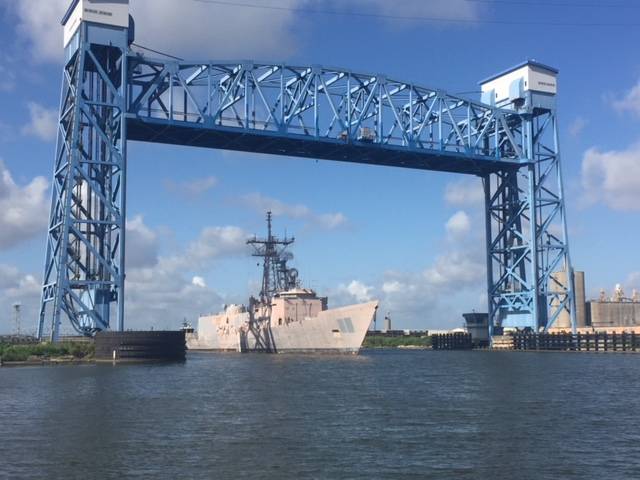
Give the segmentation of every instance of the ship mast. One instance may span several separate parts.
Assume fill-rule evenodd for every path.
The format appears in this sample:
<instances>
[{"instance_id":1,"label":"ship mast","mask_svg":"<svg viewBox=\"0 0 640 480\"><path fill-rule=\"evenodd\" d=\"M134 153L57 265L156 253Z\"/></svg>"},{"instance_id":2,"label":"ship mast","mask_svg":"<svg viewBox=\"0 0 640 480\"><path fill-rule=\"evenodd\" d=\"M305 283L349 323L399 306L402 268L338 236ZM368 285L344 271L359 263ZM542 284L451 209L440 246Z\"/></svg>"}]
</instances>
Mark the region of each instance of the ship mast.
<instances>
[{"instance_id":1,"label":"ship mast","mask_svg":"<svg viewBox=\"0 0 640 480\"><path fill-rule=\"evenodd\" d=\"M267 221L268 233L266 238L259 238L255 236L246 243L252 246L254 250L253 256L263 258L263 272L262 287L260 293L260 301L264 304L270 305L272 298L277 292L288 289L297 284L297 271L294 269L288 269L286 263L293 256L288 252L286 252L287 247L296 241L294 237L280 239L272 234L272 211L267 211Z\"/></svg>"}]
</instances>

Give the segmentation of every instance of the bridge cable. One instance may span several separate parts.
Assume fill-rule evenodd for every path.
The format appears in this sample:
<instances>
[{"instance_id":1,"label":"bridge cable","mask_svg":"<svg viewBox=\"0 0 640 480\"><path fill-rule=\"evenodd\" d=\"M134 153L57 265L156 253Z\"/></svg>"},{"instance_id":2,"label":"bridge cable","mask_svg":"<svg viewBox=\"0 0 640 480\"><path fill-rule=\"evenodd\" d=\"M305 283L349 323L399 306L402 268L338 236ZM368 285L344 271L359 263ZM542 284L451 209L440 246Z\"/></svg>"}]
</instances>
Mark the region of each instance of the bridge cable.
<instances>
[{"instance_id":1,"label":"bridge cable","mask_svg":"<svg viewBox=\"0 0 640 480\"><path fill-rule=\"evenodd\" d=\"M496 4L508 6L510 5L517 6L524 5L524 6L547 7L558 7L581 8L619 8L636 9L640 8L639 4L632 5L621 3L583 3L561 2L541 2L529 0L464 0L465 2L487 4Z\"/></svg>"},{"instance_id":2,"label":"bridge cable","mask_svg":"<svg viewBox=\"0 0 640 480\"><path fill-rule=\"evenodd\" d=\"M243 8L251 8L313 14L341 16L347 16L395 20L474 24L491 24L525 26L585 27L639 27L640 23L569 22L522 21L496 20L487 19L481 20L448 18L444 17L412 16L380 14L374 13L301 8L270 5L262 5L250 3L225 1L223 0L192 0L193 2ZM479 1L488 2L492 1L496 2L500 0L476 0ZM530 1L529 5L541 5ZM570 4L566 4L563 6L570 6Z\"/></svg>"},{"instance_id":3,"label":"bridge cable","mask_svg":"<svg viewBox=\"0 0 640 480\"><path fill-rule=\"evenodd\" d=\"M132 43L131 45L141 49L144 50L154 53L158 54L180 61L184 61L185 59L176 56L160 51L149 48L136 43Z\"/></svg>"}]
</instances>

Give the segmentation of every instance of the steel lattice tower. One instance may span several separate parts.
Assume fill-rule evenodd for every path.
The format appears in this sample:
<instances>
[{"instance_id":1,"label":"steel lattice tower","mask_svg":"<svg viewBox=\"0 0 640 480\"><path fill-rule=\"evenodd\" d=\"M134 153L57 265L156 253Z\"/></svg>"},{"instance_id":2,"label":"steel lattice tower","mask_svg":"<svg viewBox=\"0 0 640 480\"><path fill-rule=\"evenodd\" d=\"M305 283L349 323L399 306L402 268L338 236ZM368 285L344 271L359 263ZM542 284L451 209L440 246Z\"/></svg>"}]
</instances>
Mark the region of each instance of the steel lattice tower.
<instances>
[{"instance_id":1,"label":"steel lattice tower","mask_svg":"<svg viewBox=\"0 0 640 480\"><path fill-rule=\"evenodd\" d=\"M111 304L117 303L117 327L123 330L124 298L124 269L126 202L126 123L124 119L126 108L126 82L128 43L128 28L108 27L83 21L66 49L67 61L63 71L60 111L52 190L52 205L49 219L44 276L38 335L42 339L46 325L47 307L51 304L50 322L52 339L57 340L62 314L66 316L77 332L87 335L110 328Z\"/></svg>"},{"instance_id":2,"label":"steel lattice tower","mask_svg":"<svg viewBox=\"0 0 640 480\"><path fill-rule=\"evenodd\" d=\"M516 153L530 160L527 165L515 170L507 170L485 175L483 179L485 193L487 257L487 275L490 327L501 326L531 327L535 330L552 326L564 308L570 311L572 329L576 328L573 272L570 259L558 136L556 109L533 108L534 99L530 93L519 124L511 131L520 135L523 151ZM567 283L563 283L553 274L560 271L569 272Z\"/></svg>"},{"instance_id":3,"label":"steel lattice tower","mask_svg":"<svg viewBox=\"0 0 640 480\"><path fill-rule=\"evenodd\" d=\"M79 333L87 335L112 327L111 316L117 316L117 329L123 329L124 311L126 188L126 149L128 140L262 153L474 175L483 181L486 207L487 285L491 328L508 325L547 330L564 309L569 310L575 329L575 305L563 191L555 93L534 90L518 79L507 86L508 96L496 100L491 90L481 103L434 89L377 75L325 67L245 62L193 62L162 58L151 58L132 48L133 23L129 16L128 0L74 0L64 20L66 62L63 72L57 150L54 164L52 202L47 239L39 334L41 339L49 325L55 340L64 316ZM548 73L553 69L529 61L520 67ZM564 282L558 272L566 273Z\"/></svg>"}]
</instances>

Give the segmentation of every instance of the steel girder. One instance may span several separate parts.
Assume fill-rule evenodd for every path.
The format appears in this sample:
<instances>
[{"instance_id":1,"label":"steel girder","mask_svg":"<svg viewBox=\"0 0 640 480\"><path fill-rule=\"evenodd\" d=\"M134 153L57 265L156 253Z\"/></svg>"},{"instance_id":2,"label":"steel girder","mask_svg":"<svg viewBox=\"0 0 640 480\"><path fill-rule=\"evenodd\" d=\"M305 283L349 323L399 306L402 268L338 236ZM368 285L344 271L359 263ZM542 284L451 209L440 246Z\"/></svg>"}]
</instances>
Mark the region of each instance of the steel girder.
<instances>
[{"instance_id":1,"label":"steel girder","mask_svg":"<svg viewBox=\"0 0 640 480\"><path fill-rule=\"evenodd\" d=\"M85 336L110 327L111 305L117 301L118 329L123 329L124 288L125 174L126 162L125 79L127 55L126 30L111 33L108 44L87 42L93 26L85 22L77 33L76 50L67 49L69 61L64 68L56 155L54 165L51 212L49 220L38 336L42 339L48 327L53 341L58 338L62 313L66 316L75 330Z\"/></svg>"},{"instance_id":2,"label":"steel girder","mask_svg":"<svg viewBox=\"0 0 640 480\"><path fill-rule=\"evenodd\" d=\"M252 63L195 63L149 59L140 55L130 55L130 90L128 111L129 139L139 140L376 164L413 168L480 174L520 163L522 147L510 134L508 123L510 112L453 96L444 92L390 79L382 75L362 74L320 66L306 67Z\"/></svg>"}]
</instances>

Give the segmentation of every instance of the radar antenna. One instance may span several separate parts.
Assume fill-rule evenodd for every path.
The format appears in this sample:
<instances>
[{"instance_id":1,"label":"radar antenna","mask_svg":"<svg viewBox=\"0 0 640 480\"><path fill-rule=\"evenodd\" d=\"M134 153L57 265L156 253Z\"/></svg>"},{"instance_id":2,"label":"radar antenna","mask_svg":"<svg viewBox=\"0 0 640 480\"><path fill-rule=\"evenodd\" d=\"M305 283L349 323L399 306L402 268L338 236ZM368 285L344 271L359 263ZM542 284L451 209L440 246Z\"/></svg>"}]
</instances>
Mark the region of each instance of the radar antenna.
<instances>
[{"instance_id":1,"label":"radar antenna","mask_svg":"<svg viewBox=\"0 0 640 480\"><path fill-rule=\"evenodd\" d=\"M287 247L295 242L295 238L286 236L281 239L273 235L272 230L272 211L267 211L267 222L268 232L266 238L259 238L255 236L246 243L252 246L254 250L253 256L263 258L263 272L262 287L260 293L260 301L264 304L269 305L274 295L278 292L288 290L297 286L298 281L297 276L297 271L288 268L287 262L293 258L293 255L287 251Z\"/></svg>"}]
</instances>

